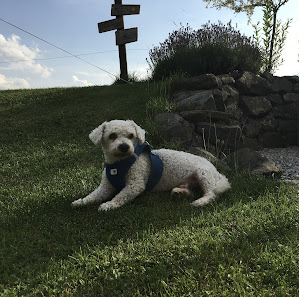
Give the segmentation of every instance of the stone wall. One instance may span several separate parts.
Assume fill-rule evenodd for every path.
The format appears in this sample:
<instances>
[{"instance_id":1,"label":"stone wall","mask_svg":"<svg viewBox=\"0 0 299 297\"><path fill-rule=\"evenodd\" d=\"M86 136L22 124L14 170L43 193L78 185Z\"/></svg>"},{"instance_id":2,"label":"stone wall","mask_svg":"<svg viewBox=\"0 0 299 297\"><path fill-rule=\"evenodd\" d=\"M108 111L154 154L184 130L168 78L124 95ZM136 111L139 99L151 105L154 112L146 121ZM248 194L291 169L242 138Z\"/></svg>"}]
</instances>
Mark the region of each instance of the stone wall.
<instances>
[{"instance_id":1,"label":"stone wall","mask_svg":"<svg viewBox=\"0 0 299 297\"><path fill-rule=\"evenodd\" d=\"M257 76L249 72L235 72L228 75L216 76L212 74L207 74L196 77L185 79L180 90L171 95L170 100L176 104L176 112L156 115L156 119L161 125L161 132L168 141L179 141L188 146L197 141L204 141L216 145L221 145L223 150L233 150L243 147L258 149L264 147L283 147L298 145L299 81L299 76L277 77L267 74Z\"/></svg>"}]
</instances>

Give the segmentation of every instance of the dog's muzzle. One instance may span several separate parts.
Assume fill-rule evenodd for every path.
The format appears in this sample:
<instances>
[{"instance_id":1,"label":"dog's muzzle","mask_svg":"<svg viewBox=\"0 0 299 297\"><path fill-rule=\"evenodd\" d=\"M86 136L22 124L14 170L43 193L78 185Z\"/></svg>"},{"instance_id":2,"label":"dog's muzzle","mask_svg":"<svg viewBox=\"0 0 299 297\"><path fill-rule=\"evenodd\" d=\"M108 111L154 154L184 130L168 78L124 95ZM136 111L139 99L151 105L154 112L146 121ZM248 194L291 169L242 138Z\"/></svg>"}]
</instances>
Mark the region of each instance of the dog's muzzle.
<instances>
[{"instance_id":1,"label":"dog's muzzle","mask_svg":"<svg viewBox=\"0 0 299 297\"><path fill-rule=\"evenodd\" d=\"M123 153L127 153L128 152L130 147L129 146L128 144L124 143L120 144L118 147L119 151Z\"/></svg>"}]
</instances>

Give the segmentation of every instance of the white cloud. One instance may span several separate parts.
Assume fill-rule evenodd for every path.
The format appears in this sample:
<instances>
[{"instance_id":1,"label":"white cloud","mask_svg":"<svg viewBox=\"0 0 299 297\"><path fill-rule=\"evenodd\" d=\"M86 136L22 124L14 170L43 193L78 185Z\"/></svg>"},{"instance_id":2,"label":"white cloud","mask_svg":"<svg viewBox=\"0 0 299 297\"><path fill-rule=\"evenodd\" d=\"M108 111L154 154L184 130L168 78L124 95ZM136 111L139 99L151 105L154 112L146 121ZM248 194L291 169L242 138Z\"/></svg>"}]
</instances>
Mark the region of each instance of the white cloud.
<instances>
[{"instance_id":1,"label":"white cloud","mask_svg":"<svg viewBox=\"0 0 299 297\"><path fill-rule=\"evenodd\" d=\"M40 51L38 48L31 49L26 46L21 44L21 38L14 34L10 37L6 39L1 33L0 35L0 57L2 57L4 61L8 62L20 60L30 60L28 61L12 63L9 65L7 69L17 70L28 71L35 74L40 74L44 78L48 78L53 70L45 66L43 66L32 60L37 58Z\"/></svg>"},{"instance_id":2,"label":"white cloud","mask_svg":"<svg viewBox=\"0 0 299 297\"><path fill-rule=\"evenodd\" d=\"M88 80L80 80L77 76L73 75L72 77L74 82L78 83L81 87L82 85L85 86L90 86L91 84L86 81Z\"/></svg>"},{"instance_id":3,"label":"white cloud","mask_svg":"<svg viewBox=\"0 0 299 297\"><path fill-rule=\"evenodd\" d=\"M77 74L85 76L90 76L90 73L82 71L79 71L75 73L77 73Z\"/></svg>"},{"instance_id":4,"label":"white cloud","mask_svg":"<svg viewBox=\"0 0 299 297\"><path fill-rule=\"evenodd\" d=\"M20 89L29 88L30 86L28 82L24 79L16 78L8 78L1 74L0 75L0 88L1 90L14 89Z\"/></svg>"}]
</instances>

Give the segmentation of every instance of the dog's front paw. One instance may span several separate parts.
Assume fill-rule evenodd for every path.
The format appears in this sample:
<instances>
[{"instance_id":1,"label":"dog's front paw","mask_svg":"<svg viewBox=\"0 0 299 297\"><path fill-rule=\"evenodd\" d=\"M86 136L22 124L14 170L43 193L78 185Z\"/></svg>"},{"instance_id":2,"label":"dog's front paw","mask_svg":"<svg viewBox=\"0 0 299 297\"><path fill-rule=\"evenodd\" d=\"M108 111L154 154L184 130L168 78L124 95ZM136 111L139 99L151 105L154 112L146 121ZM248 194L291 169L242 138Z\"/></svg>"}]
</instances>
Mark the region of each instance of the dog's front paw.
<instances>
[{"instance_id":1,"label":"dog's front paw","mask_svg":"<svg viewBox=\"0 0 299 297\"><path fill-rule=\"evenodd\" d=\"M111 201L108 201L108 202L101 204L98 210L99 211L106 211L111 210L117 208L118 208L118 204L117 206L114 202Z\"/></svg>"},{"instance_id":2,"label":"dog's front paw","mask_svg":"<svg viewBox=\"0 0 299 297\"><path fill-rule=\"evenodd\" d=\"M75 208L83 205L83 199L79 199L74 201L71 203L71 205L74 209Z\"/></svg>"}]
</instances>

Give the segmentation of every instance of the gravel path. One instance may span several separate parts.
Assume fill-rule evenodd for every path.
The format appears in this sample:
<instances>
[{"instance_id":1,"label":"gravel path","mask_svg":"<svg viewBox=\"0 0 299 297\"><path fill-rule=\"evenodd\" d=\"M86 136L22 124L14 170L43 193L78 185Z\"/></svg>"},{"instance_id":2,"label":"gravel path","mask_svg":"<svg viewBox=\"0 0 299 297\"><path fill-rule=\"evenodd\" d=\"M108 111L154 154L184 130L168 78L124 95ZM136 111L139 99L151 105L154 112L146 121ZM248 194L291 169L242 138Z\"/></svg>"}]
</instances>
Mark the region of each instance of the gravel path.
<instances>
[{"instance_id":1,"label":"gravel path","mask_svg":"<svg viewBox=\"0 0 299 297\"><path fill-rule=\"evenodd\" d=\"M295 184L299 186L299 149L298 145L293 147L283 148L265 148L258 152L262 155L273 161L276 165L278 167L282 170L282 174L281 179L285 181L285 182L289 182Z\"/></svg>"}]
</instances>

